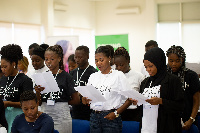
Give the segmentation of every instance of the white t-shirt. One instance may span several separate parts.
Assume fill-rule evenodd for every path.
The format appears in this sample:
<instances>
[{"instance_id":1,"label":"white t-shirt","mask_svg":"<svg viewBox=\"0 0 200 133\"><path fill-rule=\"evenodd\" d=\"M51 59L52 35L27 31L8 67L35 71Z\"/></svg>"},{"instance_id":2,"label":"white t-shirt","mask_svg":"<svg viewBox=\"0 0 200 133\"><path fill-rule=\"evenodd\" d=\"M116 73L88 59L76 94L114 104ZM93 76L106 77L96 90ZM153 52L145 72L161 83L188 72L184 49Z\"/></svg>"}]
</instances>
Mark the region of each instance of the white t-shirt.
<instances>
[{"instance_id":1,"label":"white t-shirt","mask_svg":"<svg viewBox=\"0 0 200 133\"><path fill-rule=\"evenodd\" d=\"M141 133L157 133L157 125L158 111L159 105L152 105L148 103L148 104L143 105L143 109L142 126ZM160 86L161 85L150 88L145 88L143 93L142 94L149 99L153 97L157 97L160 98Z\"/></svg>"},{"instance_id":2,"label":"white t-shirt","mask_svg":"<svg viewBox=\"0 0 200 133\"><path fill-rule=\"evenodd\" d=\"M137 91L141 90L140 89L141 82L143 81L145 77L142 73L132 70L131 70L127 73L125 73L125 75L128 81L131 86L131 88L136 90ZM135 105L131 105L127 108L130 109L135 109L138 107ZM122 104L126 101L127 97L126 99L124 96Z\"/></svg>"},{"instance_id":3,"label":"white t-shirt","mask_svg":"<svg viewBox=\"0 0 200 133\"><path fill-rule=\"evenodd\" d=\"M48 71L49 69L45 64L44 67L40 69L36 70L34 69L30 71L27 72L27 76L31 78L33 82L33 88L35 86L35 82L32 77L33 74L38 73L42 73Z\"/></svg>"},{"instance_id":4,"label":"white t-shirt","mask_svg":"<svg viewBox=\"0 0 200 133\"><path fill-rule=\"evenodd\" d=\"M131 88L137 90L135 91L139 91L141 83L144 79L145 77L142 73L132 70L131 70L127 73L125 73L125 75L128 81L131 86Z\"/></svg>"},{"instance_id":5,"label":"white t-shirt","mask_svg":"<svg viewBox=\"0 0 200 133\"><path fill-rule=\"evenodd\" d=\"M118 109L121 105L122 99L122 95L121 95L117 93L123 90L129 90L131 89L130 85L127 80L125 76L122 72L116 70L112 70L112 73L108 74L102 74L101 71L96 72L90 75L90 77L88 81L88 85L93 85L96 89L100 91L107 101L105 102L101 102L91 103L90 108L94 110L102 111L105 110Z\"/></svg>"}]
</instances>

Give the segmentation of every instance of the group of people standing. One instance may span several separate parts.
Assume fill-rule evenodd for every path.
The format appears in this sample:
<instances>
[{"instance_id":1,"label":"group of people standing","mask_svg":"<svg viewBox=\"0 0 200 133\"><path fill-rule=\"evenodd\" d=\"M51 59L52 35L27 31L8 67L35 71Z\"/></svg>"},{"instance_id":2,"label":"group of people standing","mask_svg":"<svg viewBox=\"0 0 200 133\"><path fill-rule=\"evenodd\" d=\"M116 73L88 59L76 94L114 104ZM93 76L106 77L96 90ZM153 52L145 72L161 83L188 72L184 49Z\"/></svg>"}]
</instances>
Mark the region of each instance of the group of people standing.
<instances>
[{"instance_id":1,"label":"group of people standing","mask_svg":"<svg viewBox=\"0 0 200 133\"><path fill-rule=\"evenodd\" d=\"M185 67L186 55L183 48L179 46L171 46L165 54L163 50L159 48L156 42L151 40L145 46L145 53L143 62L147 73L145 78L145 75L132 69L129 64L131 60L128 52L124 47L120 47L115 50L110 46L101 46L96 49L95 54L95 62L97 69L90 65L88 61L89 57L89 48L86 46L80 46L76 48L74 55L69 56L68 63L69 73L65 71L63 60L63 48L59 45L50 46L34 44L30 45L29 50L30 57L32 61L32 65L34 69L24 73L18 71L19 62L23 59L22 49L19 45L9 44L1 48L1 69L4 75L0 80L0 95L2 100L0 105L1 119L0 124L8 129L8 132L17 133L29 132L34 133L38 132L53 133L55 129L62 133L68 133L72 132L72 119L77 119L90 120L90 132L93 133L118 133L122 132L122 121L139 121L141 124L141 133L177 133L182 132L182 129L188 130L195 121L199 106L199 90L200 88L198 75L193 71ZM41 93L45 89L43 86L36 84L32 77L33 74L47 72L48 70L52 73L57 83L60 90L57 92ZM76 91L74 87L87 85L93 85L104 97L107 102L93 102ZM134 89L147 97L146 104L139 106L137 99L131 99L120 94L119 92ZM166 56L168 56L168 64L166 64Z\"/></svg>"}]
</instances>

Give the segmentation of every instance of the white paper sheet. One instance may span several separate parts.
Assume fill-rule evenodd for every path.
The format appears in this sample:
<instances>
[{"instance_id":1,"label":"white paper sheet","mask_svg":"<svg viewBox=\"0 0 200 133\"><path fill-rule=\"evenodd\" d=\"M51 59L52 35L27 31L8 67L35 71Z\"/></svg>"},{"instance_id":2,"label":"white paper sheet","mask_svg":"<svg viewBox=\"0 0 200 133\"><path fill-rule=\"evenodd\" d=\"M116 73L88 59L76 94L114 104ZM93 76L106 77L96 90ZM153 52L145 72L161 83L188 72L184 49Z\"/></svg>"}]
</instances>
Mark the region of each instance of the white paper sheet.
<instances>
[{"instance_id":1,"label":"white paper sheet","mask_svg":"<svg viewBox=\"0 0 200 133\"><path fill-rule=\"evenodd\" d=\"M145 104L149 104L144 100L149 99L137 91L135 90L128 90L126 91L121 91L118 93L125 96L125 97L134 99L138 101L138 103L136 104L140 105Z\"/></svg>"},{"instance_id":2,"label":"white paper sheet","mask_svg":"<svg viewBox=\"0 0 200 133\"><path fill-rule=\"evenodd\" d=\"M93 86L91 85L87 85L89 86L81 86L75 87L75 91L76 89L83 97L87 97L87 98L92 100L91 103L100 102L104 102L107 100L103 97L105 96L102 96L100 92Z\"/></svg>"},{"instance_id":3,"label":"white paper sheet","mask_svg":"<svg viewBox=\"0 0 200 133\"><path fill-rule=\"evenodd\" d=\"M43 73L37 73L32 75L32 77L37 85L39 85L43 87L45 87L45 88L41 93L41 94L45 93L54 92L60 91L60 90L56 81L54 78L52 73L50 72L45 72Z\"/></svg>"}]
</instances>

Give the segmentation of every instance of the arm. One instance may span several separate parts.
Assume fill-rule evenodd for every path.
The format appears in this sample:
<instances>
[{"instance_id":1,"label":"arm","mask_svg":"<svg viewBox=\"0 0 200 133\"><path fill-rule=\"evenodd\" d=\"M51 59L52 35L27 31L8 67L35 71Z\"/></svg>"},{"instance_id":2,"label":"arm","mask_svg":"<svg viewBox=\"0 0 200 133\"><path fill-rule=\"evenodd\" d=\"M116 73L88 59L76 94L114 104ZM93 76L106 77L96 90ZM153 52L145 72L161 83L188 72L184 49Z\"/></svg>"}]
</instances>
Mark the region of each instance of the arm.
<instances>
[{"instance_id":1,"label":"arm","mask_svg":"<svg viewBox=\"0 0 200 133\"><path fill-rule=\"evenodd\" d=\"M53 119L49 116L45 118L45 121L44 119L42 124L41 122L41 127L39 133L53 133L54 129L54 124Z\"/></svg>"},{"instance_id":2,"label":"arm","mask_svg":"<svg viewBox=\"0 0 200 133\"><path fill-rule=\"evenodd\" d=\"M4 101L4 106L5 108L10 107L21 108L21 106L20 102L16 102L8 101Z\"/></svg>"},{"instance_id":3,"label":"arm","mask_svg":"<svg viewBox=\"0 0 200 133\"><path fill-rule=\"evenodd\" d=\"M126 101L121 107L116 110L118 115L119 114L120 114L129 107L132 103L128 98ZM114 113L115 112L112 112L110 113L103 118L105 118L109 120L114 120L116 117Z\"/></svg>"},{"instance_id":4,"label":"arm","mask_svg":"<svg viewBox=\"0 0 200 133\"><path fill-rule=\"evenodd\" d=\"M199 92L196 92L193 96L193 106L192 110L191 117L195 119L196 116L198 112L199 106ZM183 128L184 130L188 130L191 126L193 122L193 120L189 118L189 120L185 122Z\"/></svg>"},{"instance_id":5,"label":"arm","mask_svg":"<svg viewBox=\"0 0 200 133\"><path fill-rule=\"evenodd\" d=\"M69 105L73 105L81 103L80 102L80 98L78 92L76 92L72 94L71 97L72 99L69 101L68 102Z\"/></svg>"},{"instance_id":6,"label":"arm","mask_svg":"<svg viewBox=\"0 0 200 133\"><path fill-rule=\"evenodd\" d=\"M42 92L45 88L40 86L40 85L36 86L35 87L35 88L37 99L39 103L40 106L42 103L41 94L41 90Z\"/></svg>"}]
</instances>

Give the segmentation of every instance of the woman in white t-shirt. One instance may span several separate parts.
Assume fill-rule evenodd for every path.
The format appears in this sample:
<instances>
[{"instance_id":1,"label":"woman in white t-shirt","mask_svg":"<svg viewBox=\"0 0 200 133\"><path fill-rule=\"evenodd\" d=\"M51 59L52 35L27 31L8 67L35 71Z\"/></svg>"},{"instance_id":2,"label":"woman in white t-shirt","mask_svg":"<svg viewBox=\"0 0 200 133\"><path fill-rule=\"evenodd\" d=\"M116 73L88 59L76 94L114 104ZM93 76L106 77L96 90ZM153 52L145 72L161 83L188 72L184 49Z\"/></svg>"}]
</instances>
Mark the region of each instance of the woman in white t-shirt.
<instances>
[{"instance_id":1,"label":"woman in white t-shirt","mask_svg":"<svg viewBox=\"0 0 200 133\"><path fill-rule=\"evenodd\" d=\"M127 79L131 86L131 88L137 91L139 91L141 83L144 80L145 76L143 74L132 69L131 70L129 65L130 61L130 57L128 52L124 47L121 47L117 48L114 54L114 63L116 66L116 70L121 71L124 73ZM139 111L135 105L131 105L131 106L121 114L123 122L124 121L139 121ZM124 103L126 99L124 96L124 100L123 103Z\"/></svg>"},{"instance_id":2,"label":"woman in white t-shirt","mask_svg":"<svg viewBox=\"0 0 200 133\"><path fill-rule=\"evenodd\" d=\"M108 47L104 46L99 46L95 52L95 61L96 65L100 71L93 73L90 77L88 81L88 85L92 85L98 90L99 90L106 100L106 102L92 102L90 105L91 109L93 110L90 117L90 132L93 133L101 133L99 132L106 133L121 133L122 131L122 122L120 114L132 103L128 99L121 107L122 97L118 92L131 89L131 88L125 76L122 72L115 70L111 69L110 62L111 58L110 55L110 51ZM81 101L85 104L89 104L91 100L86 98L87 97L83 97Z\"/></svg>"}]
</instances>

